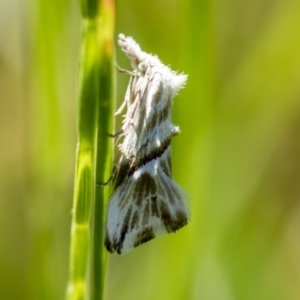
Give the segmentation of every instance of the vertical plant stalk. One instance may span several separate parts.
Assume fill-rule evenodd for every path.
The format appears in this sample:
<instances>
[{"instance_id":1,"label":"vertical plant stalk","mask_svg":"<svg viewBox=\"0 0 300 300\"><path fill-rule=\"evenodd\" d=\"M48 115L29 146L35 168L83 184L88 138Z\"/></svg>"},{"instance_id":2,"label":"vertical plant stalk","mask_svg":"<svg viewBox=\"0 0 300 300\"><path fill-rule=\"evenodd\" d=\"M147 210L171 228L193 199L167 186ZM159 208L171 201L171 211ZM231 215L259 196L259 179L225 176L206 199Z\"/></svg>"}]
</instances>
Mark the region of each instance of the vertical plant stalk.
<instances>
[{"instance_id":1,"label":"vertical plant stalk","mask_svg":"<svg viewBox=\"0 0 300 300\"><path fill-rule=\"evenodd\" d=\"M113 140L107 135L113 132L113 122L114 100L115 96L114 91L115 86L114 77L114 54L113 50L114 24L114 13L115 9L113 0L103 0L101 8L101 19L102 21L99 33L100 45L100 79L99 77L100 94L98 110L97 138L96 171L96 182L99 183L107 181L111 174L113 157L112 158L113 148ZM106 206L110 190L109 186L103 187L96 186L96 190L92 221L92 232L91 275L90 295L92 300L102 299L100 295L104 294L105 275L107 260L107 253L104 247L104 207Z\"/></svg>"},{"instance_id":2,"label":"vertical plant stalk","mask_svg":"<svg viewBox=\"0 0 300 300\"><path fill-rule=\"evenodd\" d=\"M89 226L91 210L94 192L94 178L95 162L94 164L95 149L96 105L95 98L98 94L98 58L95 50L98 46L97 39L97 23L86 19L83 28L83 37L80 67L79 90L78 132L78 141L76 157L76 167L72 222L71 229L70 262L70 269L68 291L68 299L85 299L87 290L86 273L88 260L90 232Z\"/></svg>"},{"instance_id":3,"label":"vertical plant stalk","mask_svg":"<svg viewBox=\"0 0 300 300\"><path fill-rule=\"evenodd\" d=\"M76 157L76 169L71 232L69 280L67 294L68 300L87 299L89 294L93 299L103 299L104 273L106 260L103 253L103 209L108 190L98 190L95 198L95 172L97 177L97 182L102 182L111 167L111 142L108 135L112 128L112 121L113 93L112 67L113 53L112 39L113 33L113 18L111 18L110 29L106 29L105 13L106 2L111 3L110 1L81 0L80 2L83 19L83 31L82 48L80 60L78 125L78 141ZM87 270L91 270L92 274L88 277ZM87 278L92 279L89 285ZM87 268L90 261L91 266ZM113 6L111 10L113 15Z\"/></svg>"}]
</instances>

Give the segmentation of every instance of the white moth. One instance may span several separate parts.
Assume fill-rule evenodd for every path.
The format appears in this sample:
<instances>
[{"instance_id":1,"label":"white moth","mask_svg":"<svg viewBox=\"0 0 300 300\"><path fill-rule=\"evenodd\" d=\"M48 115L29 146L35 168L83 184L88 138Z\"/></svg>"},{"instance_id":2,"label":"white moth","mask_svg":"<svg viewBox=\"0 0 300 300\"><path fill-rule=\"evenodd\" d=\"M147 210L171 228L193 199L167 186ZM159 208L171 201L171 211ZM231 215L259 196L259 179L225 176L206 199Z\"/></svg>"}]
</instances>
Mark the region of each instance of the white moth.
<instances>
[{"instance_id":1,"label":"white moth","mask_svg":"<svg viewBox=\"0 0 300 300\"><path fill-rule=\"evenodd\" d=\"M189 217L189 210L183 198L183 190L173 181L171 173L171 139L180 132L178 127L174 126L171 121L171 108L173 98L185 84L187 76L182 74L178 74L163 64L156 56L143 52L137 43L130 37L120 34L118 43L129 59L134 70L128 71L120 69L120 71L131 75L124 102L115 114L119 115L127 105L127 110L120 135L124 137L123 141L119 146L121 154L116 166L114 177L114 190L109 205L107 214L106 235L105 243L107 250L113 253L126 254L137 246L166 233L174 232L187 224Z\"/></svg>"}]
</instances>

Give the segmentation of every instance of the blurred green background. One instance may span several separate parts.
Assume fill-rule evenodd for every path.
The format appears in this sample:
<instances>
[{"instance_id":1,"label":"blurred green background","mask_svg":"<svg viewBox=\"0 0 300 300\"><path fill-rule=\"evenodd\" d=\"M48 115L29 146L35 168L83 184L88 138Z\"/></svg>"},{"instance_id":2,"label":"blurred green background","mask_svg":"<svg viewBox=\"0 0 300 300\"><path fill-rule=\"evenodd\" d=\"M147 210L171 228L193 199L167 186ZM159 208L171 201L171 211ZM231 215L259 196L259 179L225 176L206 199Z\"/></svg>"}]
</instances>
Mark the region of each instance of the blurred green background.
<instances>
[{"instance_id":1,"label":"blurred green background","mask_svg":"<svg viewBox=\"0 0 300 300\"><path fill-rule=\"evenodd\" d=\"M163 62L189 75L187 86L174 101L173 121L183 131L173 142L174 178L189 194L192 217L190 224L178 232L150 242L136 249L127 256L110 255L107 280L107 299L120 300L132 299L197 299L212 300L259 299L299 299L300 291L300 36L300 0L225 0L147 1L130 0L116 2L116 34L122 32L135 38L145 51L158 54ZM76 144L76 91L80 37L80 17L78 1L59 0L47 1L40 0L16 1L0 0L0 254L0 299L63 299L68 277L68 259ZM118 73L117 104L121 103L129 78ZM121 51L116 49L116 60L121 67L130 68L129 63Z\"/></svg>"}]
</instances>

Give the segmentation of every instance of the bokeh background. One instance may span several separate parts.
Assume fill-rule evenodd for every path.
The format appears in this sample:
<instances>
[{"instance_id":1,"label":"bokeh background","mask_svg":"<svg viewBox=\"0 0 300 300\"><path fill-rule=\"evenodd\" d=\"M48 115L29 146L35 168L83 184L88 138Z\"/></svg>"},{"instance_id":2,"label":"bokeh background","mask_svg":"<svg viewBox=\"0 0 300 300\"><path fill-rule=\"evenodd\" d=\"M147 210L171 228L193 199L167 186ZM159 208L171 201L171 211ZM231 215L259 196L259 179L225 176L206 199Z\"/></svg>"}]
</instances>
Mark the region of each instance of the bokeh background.
<instances>
[{"instance_id":1,"label":"bokeh background","mask_svg":"<svg viewBox=\"0 0 300 300\"><path fill-rule=\"evenodd\" d=\"M155 240L140 247L125 257L110 255L107 278L107 299L119 300L152 299L253 300L286 300L299 299L300 291L300 19L300 0L180 0L148 1L129 0L116 2L116 34L122 32L135 38L145 51L158 54L163 62L189 75L187 86L174 101L173 120L183 131L173 142L174 179L188 192L192 216L190 224L178 232ZM1 299L64 299L68 277L68 259L76 144L76 89L78 78L78 60L80 44L80 15L78 1L62 0L0 0L0 289ZM117 103L121 103L128 80L127 76L117 74ZM129 62L117 48L116 59L121 67L129 68Z\"/></svg>"}]
</instances>

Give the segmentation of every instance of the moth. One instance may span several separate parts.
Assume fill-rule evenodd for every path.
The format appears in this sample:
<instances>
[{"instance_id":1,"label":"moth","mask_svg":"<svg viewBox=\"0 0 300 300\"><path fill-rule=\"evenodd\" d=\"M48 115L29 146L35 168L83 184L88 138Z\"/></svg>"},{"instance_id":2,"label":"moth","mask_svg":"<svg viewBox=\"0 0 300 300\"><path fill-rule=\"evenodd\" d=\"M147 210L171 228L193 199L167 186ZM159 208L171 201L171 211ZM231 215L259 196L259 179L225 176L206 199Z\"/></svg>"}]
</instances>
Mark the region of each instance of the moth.
<instances>
[{"instance_id":1,"label":"moth","mask_svg":"<svg viewBox=\"0 0 300 300\"><path fill-rule=\"evenodd\" d=\"M179 128L173 125L171 119L171 110L173 98L177 95L179 90L186 84L187 75L176 73L162 63L157 56L143 52L133 38L120 34L118 38L118 44L130 60L133 71L124 70L119 68L119 71L130 75L130 79L123 104L114 115L120 115L127 106L127 111L124 118L122 128L118 135L123 141L119 144L120 156L116 163L113 178L114 186L107 213L105 246L110 253L124 254L130 252L133 248L164 234L174 232L186 225L189 219L189 211L183 191L173 180L171 166L171 139L180 133Z\"/></svg>"}]
</instances>

